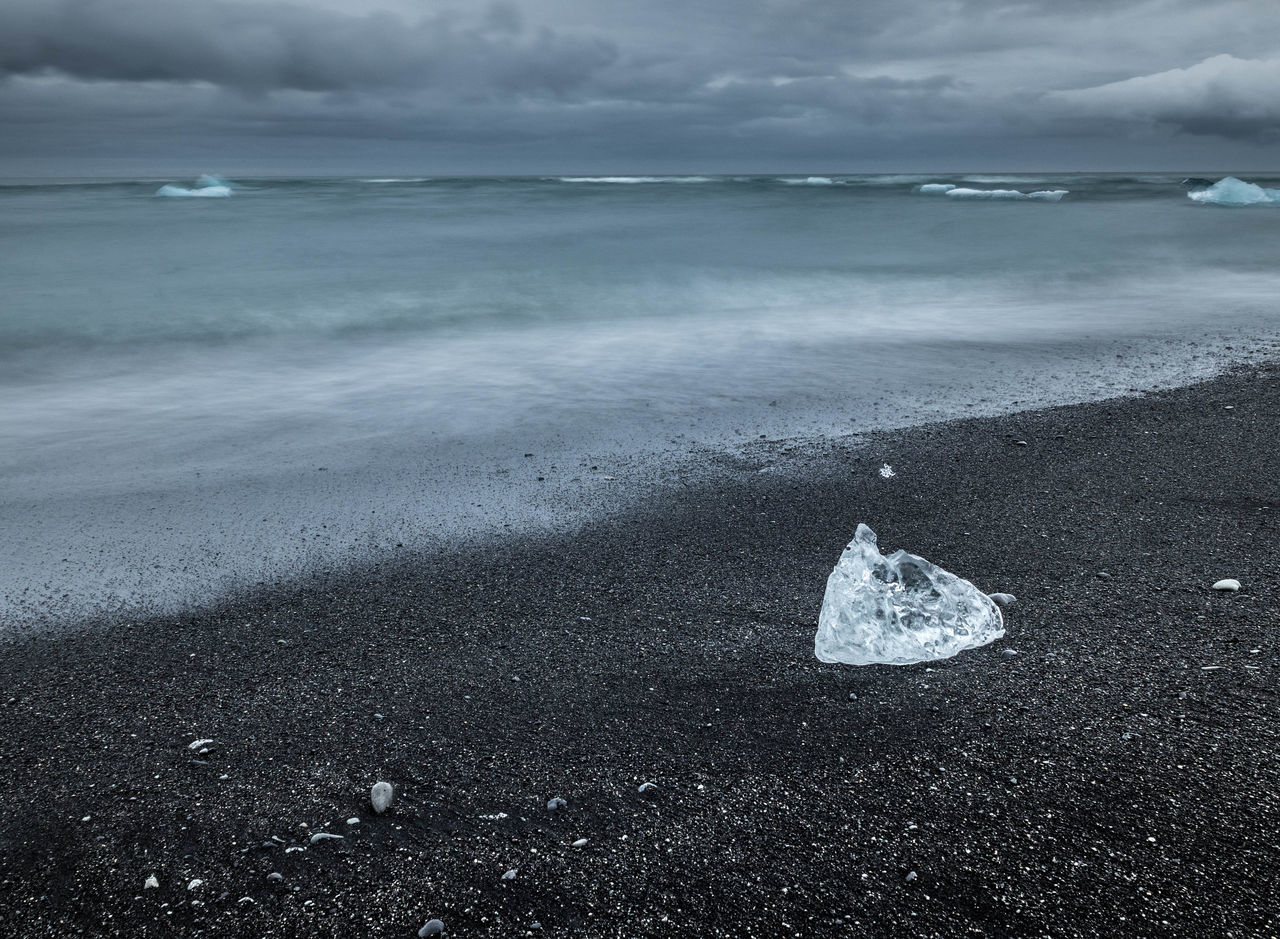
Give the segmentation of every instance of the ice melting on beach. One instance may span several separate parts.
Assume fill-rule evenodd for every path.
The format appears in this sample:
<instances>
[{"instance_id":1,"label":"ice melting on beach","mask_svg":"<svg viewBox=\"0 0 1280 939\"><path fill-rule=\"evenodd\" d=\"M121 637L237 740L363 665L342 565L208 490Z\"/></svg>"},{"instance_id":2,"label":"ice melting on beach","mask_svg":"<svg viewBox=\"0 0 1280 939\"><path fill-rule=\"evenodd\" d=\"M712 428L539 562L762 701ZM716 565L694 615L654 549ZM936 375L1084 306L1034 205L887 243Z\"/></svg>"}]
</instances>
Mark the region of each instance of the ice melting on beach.
<instances>
[{"instance_id":1,"label":"ice melting on beach","mask_svg":"<svg viewBox=\"0 0 1280 939\"><path fill-rule=\"evenodd\" d=\"M1225 177L1207 188L1187 192L1189 199L1202 203L1230 206L1261 205L1280 205L1280 189L1267 189L1234 177Z\"/></svg>"},{"instance_id":2,"label":"ice melting on beach","mask_svg":"<svg viewBox=\"0 0 1280 939\"><path fill-rule=\"evenodd\" d=\"M877 664L903 665L949 658L964 650L984 645L1004 635L1002 614L996 604L973 584L901 549L887 558L879 552L874 531L859 523L854 540L846 548L828 580L815 639L815 656L821 661L858 665Z\"/></svg>"},{"instance_id":3,"label":"ice melting on beach","mask_svg":"<svg viewBox=\"0 0 1280 939\"><path fill-rule=\"evenodd\" d=\"M185 198L191 197L204 198L211 198L229 197L232 193L232 184L218 177L207 175L200 175L191 188L170 184L163 185L156 191L155 196Z\"/></svg>"}]
</instances>

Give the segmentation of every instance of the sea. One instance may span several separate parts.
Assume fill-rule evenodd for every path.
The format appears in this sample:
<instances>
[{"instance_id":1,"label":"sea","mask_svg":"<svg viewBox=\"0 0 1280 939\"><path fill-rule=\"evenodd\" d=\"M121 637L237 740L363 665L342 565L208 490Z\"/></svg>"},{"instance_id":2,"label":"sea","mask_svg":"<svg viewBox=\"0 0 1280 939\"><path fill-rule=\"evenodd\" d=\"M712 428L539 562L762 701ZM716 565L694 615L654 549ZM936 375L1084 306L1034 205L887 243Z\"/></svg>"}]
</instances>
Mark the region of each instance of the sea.
<instances>
[{"instance_id":1,"label":"sea","mask_svg":"<svg viewBox=\"0 0 1280 939\"><path fill-rule=\"evenodd\" d=\"M664 486L687 485L701 472L790 472L783 455L816 441L931 421L1094 399L1188 382L1273 350L1280 331L1280 205L1224 205L1189 197L1181 174L997 174L871 175L228 178L0 181L0 627L8 633L179 612L251 591L385 558L573 527L648 504ZM1278 187L1280 178L1235 172L1248 183Z\"/></svg>"}]
</instances>

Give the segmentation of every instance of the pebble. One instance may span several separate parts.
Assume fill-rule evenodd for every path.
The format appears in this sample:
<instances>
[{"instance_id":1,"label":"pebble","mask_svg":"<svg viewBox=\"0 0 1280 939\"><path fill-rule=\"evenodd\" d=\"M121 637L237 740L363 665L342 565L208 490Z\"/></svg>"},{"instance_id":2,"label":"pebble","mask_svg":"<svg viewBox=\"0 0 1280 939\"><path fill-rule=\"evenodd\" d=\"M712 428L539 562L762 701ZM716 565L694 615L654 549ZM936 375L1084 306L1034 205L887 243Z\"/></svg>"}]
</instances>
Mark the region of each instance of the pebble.
<instances>
[{"instance_id":1,"label":"pebble","mask_svg":"<svg viewBox=\"0 0 1280 939\"><path fill-rule=\"evenodd\" d=\"M267 875L267 879L274 882L283 882L284 877L281 873L277 872L272 872Z\"/></svg>"},{"instance_id":2,"label":"pebble","mask_svg":"<svg viewBox=\"0 0 1280 939\"><path fill-rule=\"evenodd\" d=\"M856 693L850 692L848 698L848 700L852 701L857 700L858 697Z\"/></svg>"},{"instance_id":3,"label":"pebble","mask_svg":"<svg viewBox=\"0 0 1280 939\"><path fill-rule=\"evenodd\" d=\"M567 806L567 802L562 798L556 797L549 800L546 806L549 811L554 811Z\"/></svg>"},{"instance_id":4,"label":"pebble","mask_svg":"<svg viewBox=\"0 0 1280 939\"><path fill-rule=\"evenodd\" d=\"M1028 445L1026 440L1019 440L1015 442L1016 446L1024 447Z\"/></svg>"},{"instance_id":5,"label":"pebble","mask_svg":"<svg viewBox=\"0 0 1280 939\"><path fill-rule=\"evenodd\" d=\"M312 835L310 839L310 844L315 844L323 840L340 840L344 839L344 836L325 832L319 832Z\"/></svg>"},{"instance_id":6,"label":"pebble","mask_svg":"<svg viewBox=\"0 0 1280 939\"><path fill-rule=\"evenodd\" d=\"M905 881L909 883L918 880L918 874L914 871L909 871L905 877Z\"/></svg>"},{"instance_id":7,"label":"pebble","mask_svg":"<svg viewBox=\"0 0 1280 939\"><path fill-rule=\"evenodd\" d=\"M444 933L444 925L442 921L438 919L431 919L424 924L418 932L420 938L433 935L438 935Z\"/></svg>"},{"instance_id":8,"label":"pebble","mask_svg":"<svg viewBox=\"0 0 1280 939\"><path fill-rule=\"evenodd\" d=\"M582 838L577 840L572 843L572 847L577 848L585 847L588 843L588 839Z\"/></svg>"},{"instance_id":9,"label":"pebble","mask_svg":"<svg viewBox=\"0 0 1280 939\"><path fill-rule=\"evenodd\" d=\"M197 878L190 881L187 886L188 891L194 890L201 886L204 882L203 880Z\"/></svg>"},{"instance_id":10,"label":"pebble","mask_svg":"<svg viewBox=\"0 0 1280 939\"><path fill-rule=\"evenodd\" d=\"M650 782L644 782L637 789L638 793L642 794L652 789L657 789L657 784Z\"/></svg>"},{"instance_id":11,"label":"pebble","mask_svg":"<svg viewBox=\"0 0 1280 939\"><path fill-rule=\"evenodd\" d=\"M1006 593L992 593L988 595L991 600L1001 607L1007 607L1017 602L1017 598L1014 595Z\"/></svg>"},{"instance_id":12,"label":"pebble","mask_svg":"<svg viewBox=\"0 0 1280 939\"><path fill-rule=\"evenodd\" d=\"M517 875L517 869L509 869L503 874L501 879L505 881L509 881L515 879Z\"/></svg>"},{"instance_id":13,"label":"pebble","mask_svg":"<svg viewBox=\"0 0 1280 939\"><path fill-rule=\"evenodd\" d=\"M1241 585L1239 580L1229 578L1220 580L1212 585L1212 589L1219 591L1226 591L1235 592L1241 590Z\"/></svg>"},{"instance_id":14,"label":"pebble","mask_svg":"<svg viewBox=\"0 0 1280 939\"><path fill-rule=\"evenodd\" d=\"M392 804L394 797L394 788L389 782L379 781L370 790L370 802L376 814L383 814Z\"/></svg>"},{"instance_id":15,"label":"pebble","mask_svg":"<svg viewBox=\"0 0 1280 939\"><path fill-rule=\"evenodd\" d=\"M346 824L350 826L353 825L358 825L360 821L358 817L347 818Z\"/></svg>"},{"instance_id":16,"label":"pebble","mask_svg":"<svg viewBox=\"0 0 1280 939\"><path fill-rule=\"evenodd\" d=\"M160 885L157 877L153 874L146 878L144 885L144 889L158 889Z\"/></svg>"},{"instance_id":17,"label":"pebble","mask_svg":"<svg viewBox=\"0 0 1280 939\"><path fill-rule=\"evenodd\" d=\"M1017 650L1011 649L1005 649L1001 651L1002 655L1006 657L1013 657L1018 655Z\"/></svg>"},{"instance_id":18,"label":"pebble","mask_svg":"<svg viewBox=\"0 0 1280 939\"><path fill-rule=\"evenodd\" d=\"M1105 571L1099 571L1096 576L1101 579L1111 579L1112 575Z\"/></svg>"},{"instance_id":19,"label":"pebble","mask_svg":"<svg viewBox=\"0 0 1280 939\"><path fill-rule=\"evenodd\" d=\"M213 738L202 738L194 741L188 745L188 749L192 751L198 751L212 743L215 742Z\"/></svg>"}]
</instances>

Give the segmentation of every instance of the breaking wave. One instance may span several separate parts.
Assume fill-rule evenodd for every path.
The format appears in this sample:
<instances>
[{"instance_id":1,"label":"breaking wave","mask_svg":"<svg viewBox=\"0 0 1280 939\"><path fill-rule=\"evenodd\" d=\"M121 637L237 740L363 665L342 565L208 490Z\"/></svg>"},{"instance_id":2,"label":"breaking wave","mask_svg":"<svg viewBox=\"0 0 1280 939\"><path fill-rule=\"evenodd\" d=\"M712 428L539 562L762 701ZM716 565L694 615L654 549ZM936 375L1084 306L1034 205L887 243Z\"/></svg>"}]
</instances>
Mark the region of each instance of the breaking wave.
<instances>
[{"instance_id":1,"label":"breaking wave","mask_svg":"<svg viewBox=\"0 0 1280 939\"><path fill-rule=\"evenodd\" d=\"M715 181L712 177L702 176L603 176L599 177L557 177L560 182L569 183L631 184L662 183L702 183Z\"/></svg>"},{"instance_id":2,"label":"breaking wave","mask_svg":"<svg viewBox=\"0 0 1280 939\"><path fill-rule=\"evenodd\" d=\"M819 176L811 176L803 178L783 178L779 181L789 185L834 185L836 181L829 177Z\"/></svg>"},{"instance_id":3,"label":"breaking wave","mask_svg":"<svg viewBox=\"0 0 1280 939\"><path fill-rule=\"evenodd\" d=\"M185 187L173 184L165 184L156 191L155 196L185 198L193 197L202 198L216 198L229 197L235 185L228 181L215 176L205 174L198 177L192 187Z\"/></svg>"}]
</instances>

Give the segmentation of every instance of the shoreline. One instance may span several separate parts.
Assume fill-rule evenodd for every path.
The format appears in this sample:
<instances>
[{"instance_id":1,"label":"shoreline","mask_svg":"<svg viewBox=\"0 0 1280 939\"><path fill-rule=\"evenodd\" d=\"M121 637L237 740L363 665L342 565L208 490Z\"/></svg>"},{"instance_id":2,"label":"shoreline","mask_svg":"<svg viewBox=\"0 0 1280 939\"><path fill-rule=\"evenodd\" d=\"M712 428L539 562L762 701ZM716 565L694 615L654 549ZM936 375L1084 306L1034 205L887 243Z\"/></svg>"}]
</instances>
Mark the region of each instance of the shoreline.
<instances>
[{"instance_id":1,"label":"shoreline","mask_svg":"<svg viewBox=\"0 0 1280 939\"><path fill-rule=\"evenodd\" d=\"M1269 883L1280 871L1279 730L1280 590L1276 590L1280 369L1268 363L1154 394L802 444L778 474L744 451L737 474L662 492L652 502L570 532L385 563L237 598L205 611L70 635L24 638L4 644L0 799L14 808L0 844L0 930L19 937L63 934L71 924L97 935L409 936L434 916L456 935L1096 935L1263 936L1277 927ZM825 579L859 520L876 530L884 551L905 547L988 590L1015 593L1004 640L933 665L854 668L816 662L811 646ZM396 808L380 818L368 809L367 788L381 778L401 789ZM1238 577L1241 594L1213 594L1210 583ZM186 744L205 737L216 742L203 762ZM310 844L317 830L346 836ZM797 445L764 440L762 453Z\"/></svg>"}]
</instances>

